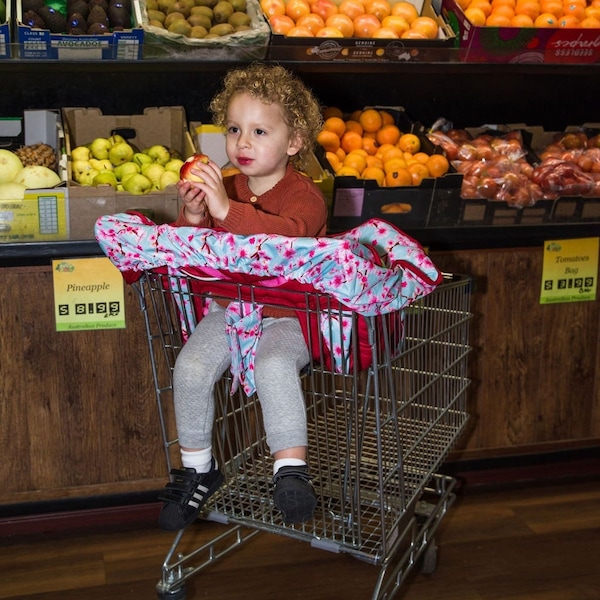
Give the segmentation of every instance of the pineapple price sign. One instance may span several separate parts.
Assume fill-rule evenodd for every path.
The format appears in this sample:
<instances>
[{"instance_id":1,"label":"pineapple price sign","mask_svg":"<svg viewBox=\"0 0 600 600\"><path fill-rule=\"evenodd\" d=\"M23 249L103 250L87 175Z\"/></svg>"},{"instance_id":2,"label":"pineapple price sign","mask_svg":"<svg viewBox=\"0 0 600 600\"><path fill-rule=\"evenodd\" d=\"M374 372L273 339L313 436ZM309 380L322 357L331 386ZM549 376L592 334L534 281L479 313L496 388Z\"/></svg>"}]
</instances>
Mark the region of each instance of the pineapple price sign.
<instances>
[{"instance_id":1,"label":"pineapple price sign","mask_svg":"<svg viewBox=\"0 0 600 600\"><path fill-rule=\"evenodd\" d=\"M55 308L56 331L92 330L125 328L124 284L120 271L105 257L95 257L91 258L53 260L53 277Z\"/></svg>"},{"instance_id":2,"label":"pineapple price sign","mask_svg":"<svg viewBox=\"0 0 600 600\"><path fill-rule=\"evenodd\" d=\"M544 304L595 300L597 291L599 255L599 238L583 238L577 239L546 241L544 247L543 267L540 303Z\"/></svg>"}]
</instances>

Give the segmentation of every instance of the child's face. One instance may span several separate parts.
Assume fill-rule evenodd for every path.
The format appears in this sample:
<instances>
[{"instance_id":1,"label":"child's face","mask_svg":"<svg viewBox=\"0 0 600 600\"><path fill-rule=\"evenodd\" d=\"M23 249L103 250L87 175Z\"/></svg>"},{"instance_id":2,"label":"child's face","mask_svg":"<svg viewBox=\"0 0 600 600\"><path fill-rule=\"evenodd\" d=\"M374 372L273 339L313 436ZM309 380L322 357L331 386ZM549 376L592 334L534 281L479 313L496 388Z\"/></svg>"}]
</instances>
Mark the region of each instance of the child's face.
<instances>
[{"instance_id":1,"label":"child's face","mask_svg":"<svg viewBox=\"0 0 600 600\"><path fill-rule=\"evenodd\" d=\"M288 158L296 154L301 147L299 137L292 134L284 120L281 107L277 104L266 104L248 94L243 93L235 96L230 101L227 112L226 150L231 163L244 174L252 178L282 177L288 162Z\"/></svg>"}]
</instances>

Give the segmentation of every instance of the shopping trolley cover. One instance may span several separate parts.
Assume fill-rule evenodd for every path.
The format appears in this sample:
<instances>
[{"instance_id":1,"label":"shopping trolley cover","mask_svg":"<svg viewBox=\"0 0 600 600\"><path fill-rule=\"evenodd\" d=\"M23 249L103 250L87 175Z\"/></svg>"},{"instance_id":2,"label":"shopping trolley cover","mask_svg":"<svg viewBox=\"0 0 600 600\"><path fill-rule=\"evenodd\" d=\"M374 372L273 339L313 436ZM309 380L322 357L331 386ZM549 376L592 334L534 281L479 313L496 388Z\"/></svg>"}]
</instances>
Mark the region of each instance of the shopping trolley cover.
<instances>
[{"instance_id":1,"label":"shopping trolley cover","mask_svg":"<svg viewBox=\"0 0 600 600\"><path fill-rule=\"evenodd\" d=\"M373 219L343 233L321 237L292 237L270 234L236 235L223 230L155 224L143 215L132 212L100 217L96 222L95 234L102 250L123 275L127 283L133 283L147 270L161 269L170 276L187 275L196 287L192 290L216 288L219 280L253 284L253 297L262 302L295 298L295 294L281 293L277 290L312 291L328 295L344 307L363 316L374 316L402 310L436 288L443 276L416 241L386 221ZM262 309L260 305L232 302L226 316L232 354L232 370L235 386L239 380L248 394L255 390L252 374L256 344L260 336ZM316 326L323 332L330 357L315 356L320 344L310 343L313 359L333 361L339 371L349 350L350 336L340 332L339 339L331 339L331 331L345 331L322 321ZM183 295L178 308L182 312L194 311L193 301ZM361 367L368 366L370 350L361 353ZM304 330L307 341L315 338ZM322 319L335 318L324 312ZM183 331L184 338L192 331ZM181 319L189 324L194 320Z\"/></svg>"}]
</instances>

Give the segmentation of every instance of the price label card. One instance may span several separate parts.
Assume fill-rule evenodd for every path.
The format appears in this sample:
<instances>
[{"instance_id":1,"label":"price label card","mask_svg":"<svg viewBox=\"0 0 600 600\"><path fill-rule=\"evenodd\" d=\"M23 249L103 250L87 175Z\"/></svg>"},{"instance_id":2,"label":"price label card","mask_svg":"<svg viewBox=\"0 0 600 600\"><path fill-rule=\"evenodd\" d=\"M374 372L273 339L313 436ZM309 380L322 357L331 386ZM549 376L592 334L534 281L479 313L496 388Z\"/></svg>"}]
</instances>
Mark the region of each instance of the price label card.
<instances>
[{"instance_id":1,"label":"price label card","mask_svg":"<svg viewBox=\"0 0 600 600\"><path fill-rule=\"evenodd\" d=\"M565 240L545 241L544 248L543 267L540 302L542 304L596 300L599 257L599 238L582 238Z\"/></svg>"},{"instance_id":2,"label":"price label card","mask_svg":"<svg viewBox=\"0 0 600 600\"><path fill-rule=\"evenodd\" d=\"M65 331L125 328L124 291L124 282L121 274L106 256L105 257L53 260L53 277L56 325L57 331Z\"/></svg>"}]
</instances>

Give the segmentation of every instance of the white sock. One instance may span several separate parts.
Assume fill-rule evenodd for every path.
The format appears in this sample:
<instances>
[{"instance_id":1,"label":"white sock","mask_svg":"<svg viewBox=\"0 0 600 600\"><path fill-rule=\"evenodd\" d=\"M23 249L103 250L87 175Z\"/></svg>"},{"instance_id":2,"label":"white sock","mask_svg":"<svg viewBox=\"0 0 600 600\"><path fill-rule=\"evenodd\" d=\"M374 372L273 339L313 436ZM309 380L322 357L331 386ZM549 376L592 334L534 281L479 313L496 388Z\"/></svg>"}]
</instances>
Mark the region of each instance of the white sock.
<instances>
[{"instance_id":1,"label":"white sock","mask_svg":"<svg viewBox=\"0 0 600 600\"><path fill-rule=\"evenodd\" d=\"M184 467L195 469L197 473L206 473L210 471L212 464L212 446L204 449L196 451L191 451L181 450L182 463ZM215 468L216 466L216 460L215 462Z\"/></svg>"},{"instance_id":2,"label":"white sock","mask_svg":"<svg viewBox=\"0 0 600 600\"><path fill-rule=\"evenodd\" d=\"M275 460L273 469L273 473L276 474L282 467L289 466L303 466L307 464L305 460L293 458L285 458L281 459Z\"/></svg>"}]
</instances>

